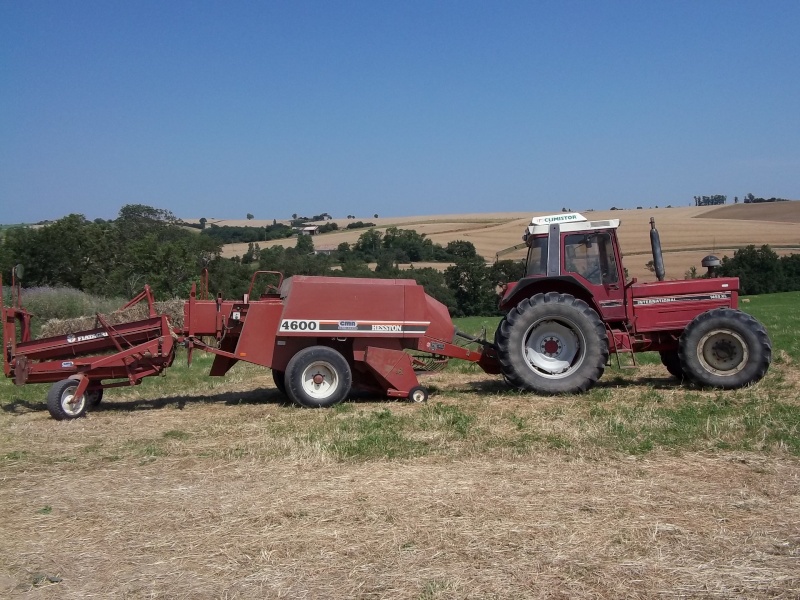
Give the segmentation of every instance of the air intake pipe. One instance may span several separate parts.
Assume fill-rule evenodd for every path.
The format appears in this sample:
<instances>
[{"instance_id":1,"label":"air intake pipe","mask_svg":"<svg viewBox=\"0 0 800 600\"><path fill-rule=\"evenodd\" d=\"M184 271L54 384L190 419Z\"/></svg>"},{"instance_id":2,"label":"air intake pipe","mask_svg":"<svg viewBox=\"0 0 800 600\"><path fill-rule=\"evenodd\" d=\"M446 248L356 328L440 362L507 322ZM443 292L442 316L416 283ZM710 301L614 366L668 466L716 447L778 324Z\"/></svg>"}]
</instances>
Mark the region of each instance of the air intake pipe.
<instances>
[{"instance_id":1,"label":"air intake pipe","mask_svg":"<svg viewBox=\"0 0 800 600\"><path fill-rule=\"evenodd\" d=\"M654 270L658 281L663 281L665 277L665 271L659 234L655 226L655 220L651 216L650 221L651 230L650 231L650 237L653 259Z\"/></svg>"}]
</instances>

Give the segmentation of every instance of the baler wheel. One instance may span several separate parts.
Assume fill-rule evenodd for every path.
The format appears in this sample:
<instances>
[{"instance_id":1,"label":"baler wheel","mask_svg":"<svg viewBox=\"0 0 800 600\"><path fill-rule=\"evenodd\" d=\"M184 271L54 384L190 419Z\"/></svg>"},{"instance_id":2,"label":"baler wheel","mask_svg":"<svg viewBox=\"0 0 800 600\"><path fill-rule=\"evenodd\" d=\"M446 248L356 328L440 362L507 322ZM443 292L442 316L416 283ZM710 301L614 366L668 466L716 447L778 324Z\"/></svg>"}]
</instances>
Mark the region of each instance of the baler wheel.
<instances>
[{"instance_id":1,"label":"baler wheel","mask_svg":"<svg viewBox=\"0 0 800 600\"><path fill-rule=\"evenodd\" d=\"M726 389L735 389L759 381L766 373L771 362L771 342L763 325L750 315L730 308L712 309L699 315L687 326L680 339L679 353L684 371L698 384Z\"/></svg>"},{"instance_id":2,"label":"baler wheel","mask_svg":"<svg viewBox=\"0 0 800 600\"><path fill-rule=\"evenodd\" d=\"M272 375L273 381L276 387L281 394L287 395L286 387L285 382L285 372L272 369Z\"/></svg>"},{"instance_id":3,"label":"baler wheel","mask_svg":"<svg viewBox=\"0 0 800 600\"><path fill-rule=\"evenodd\" d=\"M75 392L79 384L78 380L72 379L66 379L57 382L52 385L47 396L47 403L48 409L52 417L57 420L64 420L80 418L85 415L88 403L87 394L85 394L79 398L74 397Z\"/></svg>"},{"instance_id":4,"label":"baler wheel","mask_svg":"<svg viewBox=\"0 0 800 600\"><path fill-rule=\"evenodd\" d=\"M594 385L603 374L608 355L608 345L605 327L596 312L585 302L570 295L551 292L546 294L538 294L522 301L510 311L499 327L495 338L499 359L506 381L510 384L521 389L546 394L577 393L585 391Z\"/></svg>"},{"instance_id":5,"label":"baler wheel","mask_svg":"<svg viewBox=\"0 0 800 600\"><path fill-rule=\"evenodd\" d=\"M311 408L329 407L339 403L349 396L352 385L352 374L349 364L339 352L326 346L311 346L300 351L289 361L285 374L285 385L288 396L299 405Z\"/></svg>"}]
</instances>

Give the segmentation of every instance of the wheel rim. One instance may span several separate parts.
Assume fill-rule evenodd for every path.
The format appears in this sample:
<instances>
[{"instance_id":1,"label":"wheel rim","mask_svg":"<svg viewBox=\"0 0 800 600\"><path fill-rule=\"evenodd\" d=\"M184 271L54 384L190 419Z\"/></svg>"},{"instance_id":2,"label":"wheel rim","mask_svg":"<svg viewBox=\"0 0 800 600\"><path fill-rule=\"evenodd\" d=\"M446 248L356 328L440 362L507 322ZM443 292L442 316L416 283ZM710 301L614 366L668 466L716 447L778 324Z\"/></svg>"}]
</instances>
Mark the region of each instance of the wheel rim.
<instances>
[{"instance_id":1,"label":"wheel rim","mask_svg":"<svg viewBox=\"0 0 800 600\"><path fill-rule=\"evenodd\" d=\"M569 376L583 361L585 354L585 339L578 327L570 321L563 319L558 320L547 318L535 322L528 330L523 339L523 353L529 367L539 375L546 378L557 379Z\"/></svg>"},{"instance_id":2,"label":"wheel rim","mask_svg":"<svg viewBox=\"0 0 800 600\"><path fill-rule=\"evenodd\" d=\"M424 390L420 390L418 389L413 392L411 397L413 401L417 403L421 403L425 401L426 399L426 394Z\"/></svg>"},{"instance_id":3,"label":"wheel rim","mask_svg":"<svg viewBox=\"0 0 800 600\"><path fill-rule=\"evenodd\" d=\"M331 364L325 361L317 361L308 365L302 372L302 387L304 392L312 398L320 400L326 399L336 393L340 383L338 372Z\"/></svg>"},{"instance_id":4,"label":"wheel rim","mask_svg":"<svg viewBox=\"0 0 800 600\"><path fill-rule=\"evenodd\" d=\"M713 330L702 337L698 345L698 358L703 367L713 374L724 376L732 376L742 371L748 362L749 356L747 345L742 337L736 332L729 330Z\"/></svg>"},{"instance_id":5,"label":"wheel rim","mask_svg":"<svg viewBox=\"0 0 800 600\"><path fill-rule=\"evenodd\" d=\"M85 406L86 400L85 394L76 399L74 395L77 386L73 387L70 387L63 391L61 397L61 406L64 413L70 416L78 416L83 410Z\"/></svg>"}]
</instances>

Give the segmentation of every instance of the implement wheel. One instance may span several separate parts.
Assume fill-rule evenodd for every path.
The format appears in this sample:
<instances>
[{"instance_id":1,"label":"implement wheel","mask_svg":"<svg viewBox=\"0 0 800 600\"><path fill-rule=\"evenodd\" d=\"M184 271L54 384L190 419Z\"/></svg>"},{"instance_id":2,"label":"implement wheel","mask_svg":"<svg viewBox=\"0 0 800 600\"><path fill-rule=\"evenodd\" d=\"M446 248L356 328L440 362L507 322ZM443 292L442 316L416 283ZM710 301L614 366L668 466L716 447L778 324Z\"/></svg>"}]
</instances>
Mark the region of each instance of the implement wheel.
<instances>
[{"instance_id":1,"label":"implement wheel","mask_svg":"<svg viewBox=\"0 0 800 600\"><path fill-rule=\"evenodd\" d=\"M48 409L52 417L57 420L62 420L75 419L84 416L88 405L90 401L85 394L77 399L74 395L79 383L76 379L66 379L55 383L51 387L47 396L47 403Z\"/></svg>"},{"instance_id":2,"label":"implement wheel","mask_svg":"<svg viewBox=\"0 0 800 600\"><path fill-rule=\"evenodd\" d=\"M288 396L299 405L311 408L329 407L339 403L349 396L352 384L352 373L350 367L344 357L334 349L324 346L313 346L296 353L289 362L285 374L285 385Z\"/></svg>"},{"instance_id":3,"label":"implement wheel","mask_svg":"<svg viewBox=\"0 0 800 600\"><path fill-rule=\"evenodd\" d=\"M272 375L273 381L276 387L281 394L287 395L286 387L285 382L285 372L272 369Z\"/></svg>"},{"instance_id":4,"label":"implement wheel","mask_svg":"<svg viewBox=\"0 0 800 600\"><path fill-rule=\"evenodd\" d=\"M596 312L585 302L570 295L552 292L545 294L538 294L519 303L503 320L496 334L498 356L506 382L521 389L548 394L573 393L582 392L592 387L603 374L609 351L605 327Z\"/></svg>"},{"instance_id":5,"label":"implement wheel","mask_svg":"<svg viewBox=\"0 0 800 600\"><path fill-rule=\"evenodd\" d=\"M730 308L721 308L708 311L697 316L686 328L680 339L679 355L684 372L698 384L726 389L735 389L759 381L766 373L771 362L771 343L768 335L762 324L748 314Z\"/></svg>"}]
</instances>

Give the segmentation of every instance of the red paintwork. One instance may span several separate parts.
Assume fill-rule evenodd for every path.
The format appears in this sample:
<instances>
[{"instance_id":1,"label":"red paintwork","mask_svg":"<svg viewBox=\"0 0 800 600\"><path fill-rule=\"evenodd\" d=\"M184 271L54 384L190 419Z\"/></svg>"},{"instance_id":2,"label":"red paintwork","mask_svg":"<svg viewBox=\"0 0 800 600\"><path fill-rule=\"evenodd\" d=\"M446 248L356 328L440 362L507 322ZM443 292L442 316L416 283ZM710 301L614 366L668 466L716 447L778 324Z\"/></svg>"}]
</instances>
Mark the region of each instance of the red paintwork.
<instances>
[{"instance_id":1,"label":"red paintwork","mask_svg":"<svg viewBox=\"0 0 800 600\"><path fill-rule=\"evenodd\" d=\"M500 309L509 312L524 299L540 293L553 292L572 295L585 301L597 311L607 328L610 352L634 352L676 349L680 335L688 324L701 313L720 307L738 308L739 278L718 278L638 283L635 279L623 285L624 277L623 263L616 231L606 230L611 236L618 282L601 284L594 283L567 269L566 255L562 251L560 268L563 275L559 277L536 275L506 285L500 303ZM561 246L563 250L566 236L577 232L571 231L561 234Z\"/></svg>"},{"instance_id":2,"label":"red paintwork","mask_svg":"<svg viewBox=\"0 0 800 600\"><path fill-rule=\"evenodd\" d=\"M717 278L711 279L681 280L646 283L635 283L629 286L628 305L635 332L640 333L655 331L682 330L699 314L711 309L723 307L738 308L738 294L739 282L738 278Z\"/></svg>"},{"instance_id":3,"label":"red paintwork","mask_svg":"<svg viewBox=\"0 0 800 600\"><path fill-rule=\"evenodd\" d=\"M408 349L479 362L483 353L465 349L452 343L455 331L446 307L426 294L414 280L396 280L295 276L284 281L279 291L248 301L198 300L194 289L185 308L185 335L189 346L217 354L210 375L222 375L240 360L284 371L291 357L303 348L314 345L326 345L339 351L351 364L358 384L381 388L388 396L405 397L411 389L419 384ZM219 347L208 346L198 338L215 335L221 342Z\"/></svg>"},{"instance_id":4,"label":"red paintwork","mask_svg":"<svg viewBox=\"0 0 800 600\"><path fill-rule=\"evenodd\" d=\"M404 397L419 384L409 349L435 356L454 357L478 363L489 372L496 372L497 366L492 349L472 350L453 344L455 330L446 307L427 295L415 281L294 276L286 281L276 272L279 287L269 287L266 294L256 299L250 297L257 272L248 292L242 300L207 299L207 293L193 289L184 307L184 328L171 332L165 316L156 315L149 287L126 307L146 298L151 317L137 322L99 328L70 335L16 343L18 323L27 332L31 316L23 309L3 309L6 376L14 377L17 384L58 381L72 376L81 382L77 391L136 384L144 377L157 374L172 363L176 342L187 345L189 362L194 348L216 354L210 375L222 376L239 360L283 371L296 352L313 345L326 345L339 351L350 363L357 386L381 390L390 397ZM208 336L216 339L214 346L203 342Z\"/></svg>"}]
</instances>

